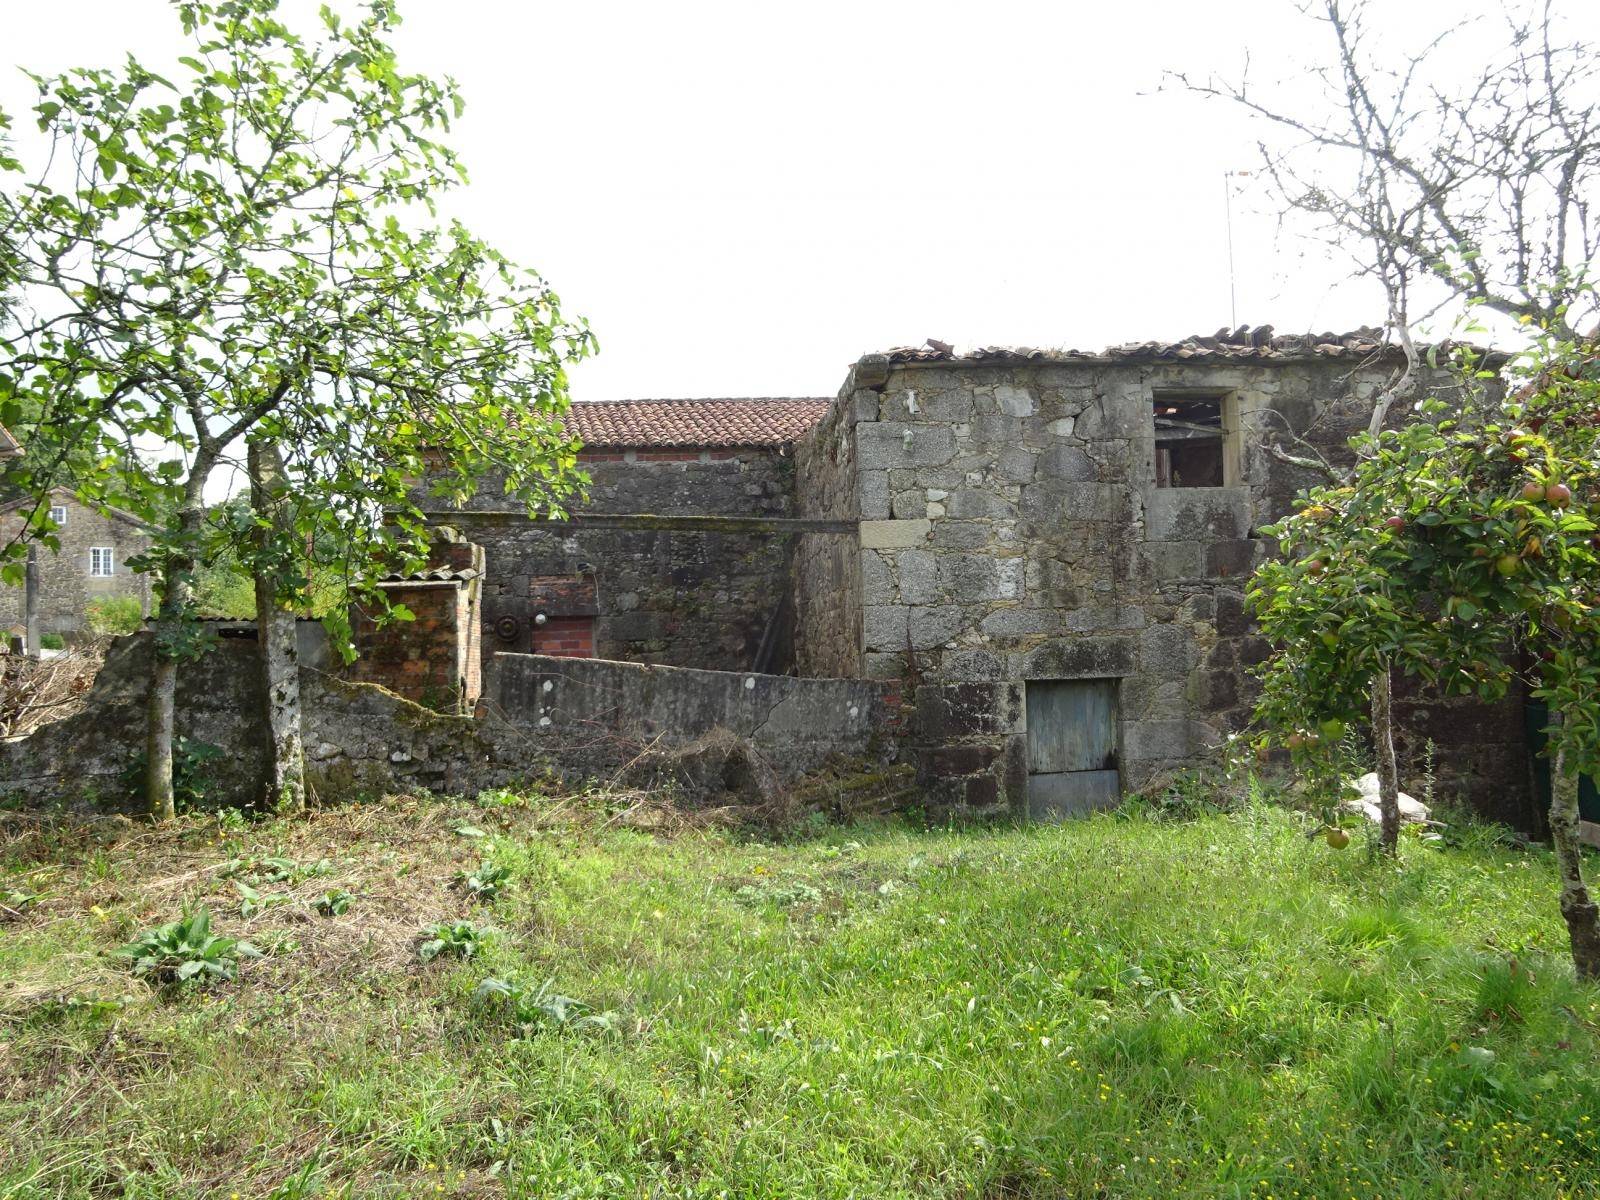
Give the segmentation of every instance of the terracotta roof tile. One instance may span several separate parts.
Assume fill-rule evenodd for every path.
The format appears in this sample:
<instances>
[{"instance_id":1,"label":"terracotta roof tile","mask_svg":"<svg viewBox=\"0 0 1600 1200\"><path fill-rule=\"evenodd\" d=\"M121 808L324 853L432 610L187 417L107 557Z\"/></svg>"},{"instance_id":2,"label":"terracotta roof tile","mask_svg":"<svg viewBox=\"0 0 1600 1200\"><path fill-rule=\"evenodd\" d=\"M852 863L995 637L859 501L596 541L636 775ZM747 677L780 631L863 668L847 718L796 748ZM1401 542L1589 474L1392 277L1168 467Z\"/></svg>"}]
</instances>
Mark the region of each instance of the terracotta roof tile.
<instances>
[{"instance_id":1,"label":"terracotta roof tile","mask_svg":"<svg viewBox=\"0 0 1600 1200\"><path fill-rule=\"evenodd\" d=\"M974 348L960 353L943 343L930 342L922 347L898 347L881 356L891 362L952 362L1093 361L1287 361L1319 359L1357 359L1400 352L1398 346L1386 340L1382 328L1366 327L1343 333L1276 334L1271 325L1220 330L1210 335L1195 335L1173 342L1147 341L1121 344L1099 351L998 346ZM1438 349L1449 349L1449 343L1441 343Z\"/></svg>"},{"instance_id":2,"label":"terracotta roof tile","mask_svg":"<svg viewBox=\"0 0 1600 1200\"><path fill-rule=\"evenodd\" d=\"M818 421L832 405L831 398L755 398L659 399L572 403L566 419L569 430L588 447L707 447L776 446L792 442Z\"/></svg>"}]
</instances>

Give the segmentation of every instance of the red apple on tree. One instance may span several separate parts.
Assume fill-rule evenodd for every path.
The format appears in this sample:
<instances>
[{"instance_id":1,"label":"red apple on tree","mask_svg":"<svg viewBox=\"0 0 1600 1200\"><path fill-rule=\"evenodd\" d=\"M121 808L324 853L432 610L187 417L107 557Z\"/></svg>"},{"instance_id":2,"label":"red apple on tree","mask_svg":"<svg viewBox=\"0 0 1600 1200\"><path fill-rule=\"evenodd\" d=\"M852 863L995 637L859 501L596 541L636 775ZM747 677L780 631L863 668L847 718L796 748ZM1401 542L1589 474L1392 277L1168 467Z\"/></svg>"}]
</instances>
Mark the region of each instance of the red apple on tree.
<instances>
[{"instance_id":1,"label":"red apple on tree","mask_svg":"<svg viewBox=\"0 0 1600 1200\"><path fill-rule=\"evenodd\" d=\"M1566 484L1558 482L1550 485L1544 489L1544 498L1547 502L1556 507L1563 507L1570 502L1572 494L1570 489Z\"/></svg>"}]
</instances>

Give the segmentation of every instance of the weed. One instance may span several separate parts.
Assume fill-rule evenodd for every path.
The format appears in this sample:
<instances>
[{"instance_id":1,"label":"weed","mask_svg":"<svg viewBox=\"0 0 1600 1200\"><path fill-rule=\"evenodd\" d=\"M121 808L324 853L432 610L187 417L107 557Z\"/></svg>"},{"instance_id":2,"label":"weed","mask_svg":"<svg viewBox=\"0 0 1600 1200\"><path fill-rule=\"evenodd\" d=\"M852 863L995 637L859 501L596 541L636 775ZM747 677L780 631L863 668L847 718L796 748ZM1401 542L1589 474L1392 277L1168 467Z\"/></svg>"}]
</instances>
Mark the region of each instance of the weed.
<instances>
[{"instance_id":1,"label":"weed","mask_svg":"<svg viewBox=\"0 0 1600 1200\"><path fill-rule=\"evenodd\" d=\"M214 783L210 765L223 755L222 749L215 745L180 735L173 742L173 788L175 805L180 812L192 811L202 806ZM134 755L121 777L121 783L128 793L137 796L142 794L147 758L142 750Z\"/></svg>"},{"instance_id":2,"label":"weed","mask_svg":"<svg viewBox=\"0 0 1600 1200\"><path fill-rule=\"evenodd\" d=\"M351 893L342 889L333 889L323 893L312 902L311 908L320 915L332 917L342 915L348 911L354 899Z\"/></svg>"},{"instance_id":3,"label":"weed","mask_svg":"<svg viewBox=\"0 0 1600 1200\"><path fill-rule=\"evenodd\" d=\"M417 953L420 961L427 962L444 955L463 958L473 958L496 931L490 926L480 926L471 921L457 921L434 924L422 931Z\"/></svg>"},{"instance_id":4,"label":"weed","mask_svg":"<svg viewBox=\"0 0 1600 1200\"><path fill-rule=\"evenodd\" d=\"M519 983L495 978L485 978L473 993L477 1000L491 999L503 1003L511 1012L522 1036L552 1029L590 1030L600 1032L615 1032L618 1024L617 1013L610 1011L596 1013L585 1002L554 992L554 978L547 980L534 990Z\"/></svg>"},{"instance_id":5,"label":"weed","mask_svg":"<svg viewBox=\"0 0 1600 1200\"><path fill-rule=\"evenodd\" d=\"M179 920L146 931L113 953L128 959L133 974L169 986L190 983L200 986L235 979L239 959L260 957L260 952L248 942L211 933L211 913L203 906L186 912Z\"/></svg>"},{"instance_id":6,"label":"weed","mask_svg":"<svg viewBox=\"0 0 1600 1200\"><path fill-rule=\"evenodd\" d=\"M797 880L765 880L759 883L743 885L734 892L734 898L737 903L749 907L762 907L770 905L781 907L820 903L823 898L822 892L813 885Z\"/></svg>"},{"instance_id":7,"label":"weed","mask_svg":"<svg viewBox=\"0 0 1600 1200\"><path fill-rule=\"evenodd\" d=\"M456 878L457 886L467 894L470 899L485 902L493 901L507 884L512 874L507 868L485 861L472 872L458 871Z\"/></svg>"},{"instance_id":8,"label":"weed","mask_svg":"<svg viewBox=\"0 0 1600 1200\"><path fill-rule=\"evenodd\" d=\"M240 919L248 920L269 908L286 902L289 897L279 894L264 894L254 887L239 879L235 879L231 882L240 896Z\"/></svg>"}]
</instances>

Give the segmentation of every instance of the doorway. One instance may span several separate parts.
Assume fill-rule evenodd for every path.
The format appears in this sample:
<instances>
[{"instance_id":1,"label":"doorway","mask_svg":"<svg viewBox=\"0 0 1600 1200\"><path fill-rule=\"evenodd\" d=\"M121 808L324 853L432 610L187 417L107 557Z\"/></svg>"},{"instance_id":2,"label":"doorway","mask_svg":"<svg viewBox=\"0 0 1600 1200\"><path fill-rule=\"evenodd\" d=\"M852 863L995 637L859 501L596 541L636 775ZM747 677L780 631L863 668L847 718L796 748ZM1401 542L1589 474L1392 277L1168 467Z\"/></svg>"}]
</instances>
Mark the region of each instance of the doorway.
<instances>
[{"instance_id":1,"label":"doorway","mask_svg":"<svg viewBox=\"0 0 1600 1200\"><path fill-rule=\"evenodd\" d=\"M1120 793L1116 728L1117 682L1114 678L1083 680L1028 680L1025 692L1028 766L1027 807L1031 819L1053 820L1116 806Z\"/></svg>"}]
</instances>

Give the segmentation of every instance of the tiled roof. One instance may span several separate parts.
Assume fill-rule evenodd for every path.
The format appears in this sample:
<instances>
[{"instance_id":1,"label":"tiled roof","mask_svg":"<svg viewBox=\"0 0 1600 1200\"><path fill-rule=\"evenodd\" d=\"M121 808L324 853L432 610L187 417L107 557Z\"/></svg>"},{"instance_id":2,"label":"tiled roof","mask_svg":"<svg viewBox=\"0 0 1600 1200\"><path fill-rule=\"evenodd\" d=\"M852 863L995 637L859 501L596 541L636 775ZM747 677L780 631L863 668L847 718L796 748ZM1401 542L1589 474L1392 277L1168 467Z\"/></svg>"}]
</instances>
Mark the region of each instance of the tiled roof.
<instances>
[{"instance_id":1,"label":"tiled roof","mask_svg":"<svg viewBox=\"0 0 1600 1200\"><path fill-rule=\"evenodd\" d=\"M1385 339L1383 329L1367 327L1344 333L1276 334L1271 325L1254 327L1242 326L1235 330L1221 329L1210 335L1195 335L1173 342L1147 341L1122 344L1099 351L993 346L957 352L953 346L931 340L922 347L902 347L891 350L884 356L891 362L1141 361L1298 361L1322 359L1359 359L1382 354L1399 354L1399 347ZM1439 349L1449 349L1449 343L1440 343Z\"/></svg>"},{"instance_id":2,"label":"tiled roof","mask_svg":"<svg viewBox=\"0 0 1600 1200\"><path fill-rule=\"evenodd\" d=\"M660 399L572 403L566 418L567 428L587 446L628 448L778 446L795 440L825 415L832 403L831 398L763 398Z\"/></svg>"}]
</instances>

